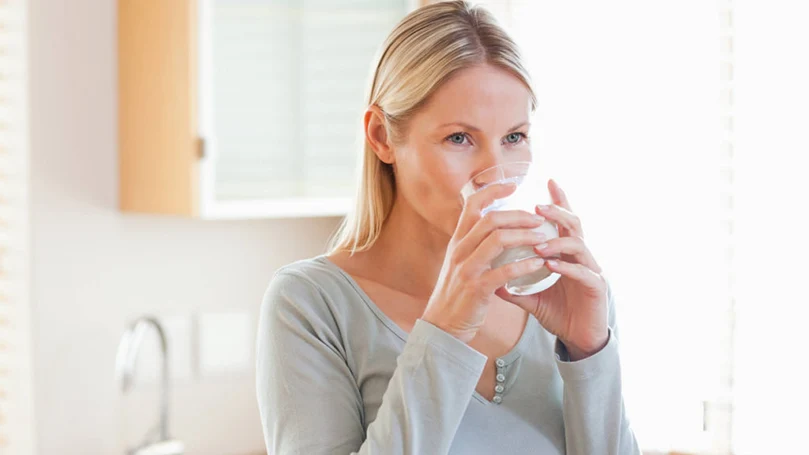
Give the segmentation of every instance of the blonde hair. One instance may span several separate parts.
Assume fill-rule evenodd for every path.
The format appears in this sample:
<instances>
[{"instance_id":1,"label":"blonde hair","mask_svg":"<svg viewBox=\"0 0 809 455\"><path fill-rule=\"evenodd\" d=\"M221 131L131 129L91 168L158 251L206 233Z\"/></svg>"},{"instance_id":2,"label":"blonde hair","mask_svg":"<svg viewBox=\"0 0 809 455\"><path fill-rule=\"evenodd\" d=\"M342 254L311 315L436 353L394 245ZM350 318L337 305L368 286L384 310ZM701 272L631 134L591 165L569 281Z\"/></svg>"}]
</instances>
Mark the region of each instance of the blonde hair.
<instances>
[{"instance_id":1,"label":"blonde hair","mask_svg":"<svg viewBox=\"0 0 809 455\"><path fill-rule=\"evenodd\" d=\"M388 136L395 143L401 141L406 133L407 122L441 85L457 71L485 63L507 70L520 80L528 87L532 97L532 110L537 104L528 73L523 64L519 49L515 43L487 10L464 1L445 1L421 7L408 15L396 26L383 44L371 81L367 102L380 108L384 114ZM396 188L393 166L380 160L365 138L363 156L354 211L347 216L330 242L329 252L346 251L353 253L369 249L377 239L394 203Z\"/></svg>"}]
</instances>

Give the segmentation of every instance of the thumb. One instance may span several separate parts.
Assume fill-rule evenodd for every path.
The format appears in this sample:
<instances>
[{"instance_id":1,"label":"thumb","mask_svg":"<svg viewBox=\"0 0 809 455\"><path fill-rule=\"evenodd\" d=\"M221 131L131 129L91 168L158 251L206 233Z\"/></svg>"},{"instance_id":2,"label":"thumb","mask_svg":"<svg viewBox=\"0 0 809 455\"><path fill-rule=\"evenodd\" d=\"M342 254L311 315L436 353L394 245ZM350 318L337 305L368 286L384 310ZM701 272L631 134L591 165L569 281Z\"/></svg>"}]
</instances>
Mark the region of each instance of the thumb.
<instances>
[{"instance_id":1,"label":"thumb","mask_svg":"<svg viewBox=\"0 0 809 455\"><path fill-rule=\"evenodd\" d=\"M495 291L495 295L503 300L511 303L521 308L531 314L536 314L539 302L539 294L524 296L517 296L510 293L503 287L501 287Z\"/></svg>"},{"instance_id":2,"label":"thumb","mask_svg":"<svg viewBox=\"0 0 809 455\"><path fill-rule=\"evenodd\" d=\"M548 187L553 203L568 210L572 210L565 194L558 183L553 179L548 179Z\"/></svg>"}]
</instances>

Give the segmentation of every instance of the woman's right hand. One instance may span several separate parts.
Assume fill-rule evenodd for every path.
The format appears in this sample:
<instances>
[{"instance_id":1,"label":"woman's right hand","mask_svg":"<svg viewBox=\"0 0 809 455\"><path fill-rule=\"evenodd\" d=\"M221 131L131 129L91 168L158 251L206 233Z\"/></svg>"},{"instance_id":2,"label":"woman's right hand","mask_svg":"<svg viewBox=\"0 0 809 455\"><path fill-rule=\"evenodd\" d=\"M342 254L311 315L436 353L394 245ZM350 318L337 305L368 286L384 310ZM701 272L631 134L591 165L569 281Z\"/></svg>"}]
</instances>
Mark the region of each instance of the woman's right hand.
<instances>
[{"instance_id":1,"label":"woman's right hand","mask_svg":"<svg viewBox=\"0 0 809 455\"><path fill-rule=\"evenodd\" d=\"M466 343L471 341L484 322L489 304L497 290L513 279L539 270L544 264L544 260L538 257L522 260L493 269L490 264L504 250L520 246L532 246L542 243L545 239L544 235L533 230L543 223L544 219L538 215L519 210L503 211L491 211L482 217L481 212L496 200L506 197L515 191L516 184L493 184L470 196L467 200L454 233L448 245L444 262L435 287L421 318Z\"/></svg>"}]
</instances>

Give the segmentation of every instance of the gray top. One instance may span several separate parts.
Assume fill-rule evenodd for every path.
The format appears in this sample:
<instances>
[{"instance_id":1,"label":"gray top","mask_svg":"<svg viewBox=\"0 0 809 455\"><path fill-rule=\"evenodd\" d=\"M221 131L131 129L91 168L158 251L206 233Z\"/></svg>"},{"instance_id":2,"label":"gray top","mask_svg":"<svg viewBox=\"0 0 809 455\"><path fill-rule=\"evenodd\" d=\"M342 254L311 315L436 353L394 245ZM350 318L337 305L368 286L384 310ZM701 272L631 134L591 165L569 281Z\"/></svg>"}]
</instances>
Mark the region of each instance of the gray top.
<instances>
[{"instance_id":1,"label":"gray top","mask_svg":"<svg viewBox=\"0 0 809 455\"><path fill-rule=\"evenodd\" d=\"M495 360L498 374L494 400L490 402L475 391L487 357L424 320L418 320L409 335L387 317L348 274L323 256L290 264L277 272L268 289L261 308L257 345L257 395L267 449L272 454L415 454L572 454L576 455L641 454L624 411L612 296L610 292L610 334L607 346L587 359L569 363L564 347L531 316L521 338L509 353Z\"/></svg>"}]
</instances>

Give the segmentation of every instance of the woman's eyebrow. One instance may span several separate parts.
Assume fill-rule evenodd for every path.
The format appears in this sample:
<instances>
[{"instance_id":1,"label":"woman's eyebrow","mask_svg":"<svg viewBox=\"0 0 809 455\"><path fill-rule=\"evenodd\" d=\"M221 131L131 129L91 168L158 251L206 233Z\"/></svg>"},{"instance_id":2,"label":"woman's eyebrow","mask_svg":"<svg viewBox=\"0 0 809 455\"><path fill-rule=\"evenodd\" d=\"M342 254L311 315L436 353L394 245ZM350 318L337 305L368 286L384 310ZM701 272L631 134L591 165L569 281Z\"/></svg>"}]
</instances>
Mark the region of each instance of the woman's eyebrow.
<instances>
[{"instance_id":1,"label":"woman's eyebrow","mask_svg":"<svg viewBox=\"0 0 809 455\"><path fill-rule=\"evenodd\" d=\"M523 122L513 127L508 130L510 132L512 132L521 128L525 126L530 126L530 122Z\"/></svg>"},{"instance_id":2,"label":"woman's eyebrow","mask_svg":"<svg viewBox=\"0 0 809 455\"><path fill-rule=\"evenodd\" d=\"M439 128L442 128L450 126L459 126L465 129L475 132L480 132L480 129L472 125L466 123L460 122L451 122L444 124L440 125ZM508 130L510 132L521 128L525 126L530 126L530 122L523 122L513 127Z\"/></svg>"},{"instance_id":3,"label":"woman's eyebrow","mask_svg":"<svg viewBox=\"0 0 809 455\"><path fill-rule=\"evenodd\" d=\"M451 122L449 123L443 124L438 127L442 128L450 126L459 126L465 129L476 132L482 131L478 128L472 125L467 124L462 122Z\"/></svg>"}]
</instances>

